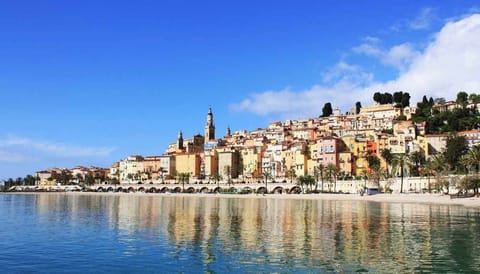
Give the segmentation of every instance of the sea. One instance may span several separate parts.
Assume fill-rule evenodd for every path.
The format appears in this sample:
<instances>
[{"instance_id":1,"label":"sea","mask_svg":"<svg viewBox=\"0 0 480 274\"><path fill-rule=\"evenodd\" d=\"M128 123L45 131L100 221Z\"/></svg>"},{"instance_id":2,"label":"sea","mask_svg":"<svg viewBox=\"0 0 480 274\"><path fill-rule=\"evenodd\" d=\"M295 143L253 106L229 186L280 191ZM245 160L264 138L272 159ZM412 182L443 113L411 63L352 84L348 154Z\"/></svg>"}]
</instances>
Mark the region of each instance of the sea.
<instances>
[{"instance_id":1,"label":"sea","mask_svg":"<svg viewBox=\"0 0 480 274\"><path fill-rule=\"evenodd\" d=\"M33 193L29 194L0 194L0 273L7 273L313 273L474 273L480 271L480 209L449 205L306 199L284 199L271 195L234 198L224 194L201 197L190 195L108 193L102 194Z\"/></svg>"}]
</instances>

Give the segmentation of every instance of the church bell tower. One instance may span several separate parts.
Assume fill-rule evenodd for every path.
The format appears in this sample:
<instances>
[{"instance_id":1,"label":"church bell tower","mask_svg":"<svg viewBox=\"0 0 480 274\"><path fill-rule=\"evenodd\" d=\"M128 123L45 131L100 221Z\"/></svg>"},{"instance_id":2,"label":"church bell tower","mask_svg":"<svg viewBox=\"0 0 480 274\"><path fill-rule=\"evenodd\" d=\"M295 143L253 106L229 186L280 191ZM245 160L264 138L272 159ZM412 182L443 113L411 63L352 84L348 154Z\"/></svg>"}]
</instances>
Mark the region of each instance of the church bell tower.
<instances>
[{"instance_id":1,"label":"church bell tower","mask_svg":"<svg viewBox=\"0 0 480 274\"><path fill-rule=\"evenodd\" d=\"M210 107L207 116L206 124L205 129L205 142L207 142L215 140L215 128L213 118L213 114L211 109Z\"/></svg>"}]
</instances>

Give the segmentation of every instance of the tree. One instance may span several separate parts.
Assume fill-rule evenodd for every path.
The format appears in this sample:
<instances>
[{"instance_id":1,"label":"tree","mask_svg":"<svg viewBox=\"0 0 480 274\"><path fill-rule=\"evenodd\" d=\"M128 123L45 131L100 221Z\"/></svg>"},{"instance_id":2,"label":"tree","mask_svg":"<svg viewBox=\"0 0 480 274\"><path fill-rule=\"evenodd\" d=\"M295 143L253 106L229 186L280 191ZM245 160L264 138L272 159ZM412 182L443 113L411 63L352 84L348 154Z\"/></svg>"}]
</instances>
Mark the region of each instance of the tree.
<instances>
[{"instance_id":1,"label":"tree","mask_svg":"<svg viewBox=\"0 0 480 274\"><path fill-rule=\"evenodd\" d=\"M355 114L357 114L357 116L360 112L362 107L361 102L357 101L355 104Z\"/></svg>"},{"instance_id":2,"label":"tree","mask_svg":"<svg viewBox=\"0 0 480 274\"><path fill-rule=\"evenodd\" d=\"M224 168L224 172L227 176L227 182L230 187L231 179L231 169L230 165L226 165Z\"/></svg>"},{"instance_id":3,"label":"tree","mask_svg":"<svg viewBox=\"0 0 480 274\"><path fill-rule=\"evenodd\" d=\"M31 185L31 186L35 185L35 181L36 181L35 177L34 177L31 175L27 175L23 180L26 186L27 185Z\"/></svg>"},{"instance_id":4,"label":"tree","mask_svg":"<svg viewBox=\"0 0 480 274\"><path fill-rule=\"evenodd\" d=\"M217 172L211 177L214 182L215 183L216 183L219 188L219 182L223 179L221 175Z\"/></svg>"},{"instance_id":5,"label":"tree","mask_svg":"<svg viewBox=\"0 0 480 274\"><path fill-rule=\"evenodd\" d=\"M385 93L384 96L384 103L382 104L392 104L393 102L393 98L392 94L388 93Z\"/></svg>"},{"instance_id":6,"label":"tree","mask_svg":"<svg viewBox=\"0 0 480 274\"><path fill-rule=\"evenodd\" d=\"M327 179L329 182L334 184L334 192L336 192L336 181L338 173L338 168L336 165L332 164L328 164L326 168L326 175Z\"/></svg>"},{"instance_id":7,"label":"tree","mask_svg":"<svg viewBox=\"0 0 480 274\"><path fill-rule=\"evenodd\" d=\"M76 173L75 177L77 180L77 182L79 185L82 180L83 182L83 177L81 173Z\"/></svg>"},{"instance_id":8,"label":"tree","mask_svg":"<svg viewBox=\"0 0 480 274\"><path fill-rule=\"evenodd\" d=\"M377 103L380 104L381 102L381 93L379 92L375 92L373 96L373 100Z\"/></svg>"},{"instance_id":9,"label":"tree","mask_svg":"<svg viewBox=\"0 0 480 274\"><path fill-rule=\"evenodd\" d=\"M308 144L305 144L302 148L301 154L303 154L307 159L311 159L311 155L310 148L309 150Z\"/></svg>"},{"instance_id":10,"label":"tree","mask_svg":"<svg viewBox=\"0 0 480 274\"><path fill-rule=\"evenodd\" d=\"M316 184L315 185L315 191L317 191L318 184L318 180L320 177L321 183L321 190L323 193L323 183L324 171L325 167L323 164L319 164L319 165L314 167L314 176Z\"/></svg>"},{"instance_id":11,"label":"tree","mask_svg":"<svg viewBox=\"0 0 480 274\"><path fill-rule=\"evenodd\" d=\"M428 186L428 192L431 193L431 186L430 177L435 174L435 168L432 160L430 159L428 159L420 170L420 174L423 175L427 176Z\"/></svg>"},{"instance_id":12,"label":"tree","mask_svg":"<svg viewBox=\"0 0 480 274\"><path fill-rule=\"evenodd\" d=\"M410 93L403 93L401 103L402 108L406 107L410 105L410 98L411 98L409 94Z\"/></svg>"},{"instance_id":13,"label":"tree","mask_svg":"<svg viewBox=\"0 0 480 274\"><path fill-rule=\"evenodd\" d=\"M88 185L94 185L95 181L94 177L90 174L86 174L88 175L85 175L85 184ZM130 173L129 175L132 176ZM128 175L126 176L128 177Z\"/></svg>"},{"instance_id":14,"label":"tree","mask_svg":"<svg viewBox=\"0 0 480 274\"><path fill-rule=\"evenodd\" d=\"M470 101L475 104L476 104L480 103L480 95L478 95L474 93L473 93L469 95L469 101Z\"/></svg>"},{"instance_id":15,"label":"tree","mask_svg":"<svg viewBox=\"0 0 480 274\"><path fill-rule=\"evenodd\" d=\"M322 116L320 117L329 117L333 112L333 110L330 102L326 103L325 103L324 107L322 109Z\"/></svg>"},{"instance_id":16,"label":"tree","mask_svg":"<svg viewBox=\"0 0 480 274\"><path fill-rule=\"evenodd\" d=\"M461 161L464 165L466 168L470 169L470 167L473 167L476 171L478 174L480 171L480 145L476 145L470 149L465 154L461 156Z\"/></svg>"},{"instance_id":17,"label":"tree","mask_svg":"<svg viewBox=\"0 0 480 274\"><path fill-rule=\"evenodd\" d=\"M166 172L165 168L161 167L160 167L158 171L159 171L161 179L161 183L164 184L164 173L166 173Z\"/></svg>"},{"instance_id":18,"label":"tree","mask_svg":"<svg viewBox=\"0 0 480 274\"><path fill-rule=\"evenodd\" d=\"M306 184L306 180L304 175L300 175L302 176L297 177L297 185L299 185L301 189L301 192L304 193L304 187L302 187Z\"/></svg>"},{"instance_id":19,"label":"tree","mask_svg":"<svg viewBox=\"0 0 480 274\"><path fill-rule=\"evenodd\" d=\"M310 175L302 175L297 178L297 184L301 185L302 193L304 193L304 189L303 187L304 185L310 188L311 191L311 188L315 182L315 179Z\"/></svg>"},{"instance_id":20,"label":"tree","mask_svg":"<svg viewBox=\"0 0 480 274\"><path fill-rule=\"evenodd\" d=\"M470 191L468 190L473 190L474 192L474 194L478 195L480 186L480 177L477 175L468 175L463 178L460 183L460 188L466 192Z\"/></svg>"},{"instance_id":21,"label":"tree","mask_svg":"<svg viewBox=\"0 0 480 274\"><path fill-rule=\"evenodd\" d=\"M139 169L136 174L136 179L142 181L142 173Z\"/></svg>"},{"instance_id":22,"label":"tree","mask_svg":"<svg viewBox=\"0 0 480 274\"><path fill-rule=\"evenodd\" d=\"M452 135L447 138L446 144L446 148L444 154L445 159L449 166L449 169L452 170L457 169L460 158L466 153L468 148L468 144L466 139L464 136L460 136Z\"/></svg>"},{"instance_id":23,"label":"tree","mask_svg":"<svg viewBox=\"0 0 480 274\"><path fill-rule=\"evenodd\" d=\"M379 186L379 184L380 180L383 175L383 172L381 168L381 164L380 159L376 156L369 152L367 155L366 159L368 163L369 167L369 172L370 176L374 181L377 186Z\"/></svg>"},{"instance_id":24,"label":"tree","mask_svg":"<svg viewBox=\"0 0 480 274\"><path fill-rule=\"evenodd\" d=\"M59 183L63 185L68 185L73 176L72 175L68 170L62 170L60 174L57 174L56 178Z\"/></svg>"},{"instance_id":25,"label":"tree","mask_svg":"<svg viewBox=\"0 0 480 274\"><path fill-rule=\"evenodd\" d=\"M411 173L415 176L417 176L419 175L420 167L425 164L425 156L420 152L419 151L415 151L410 154L410 163L411 161L413 168L413 172Z\"/></svg>"},{"instance_id":26,"label":"tree","mask_svg":"<svg viewBox=\"0 0 480 274\"><path fill-rule=\"evenodd\" d=\"M456 103L462 106L462 107L466 107L466 106L468 102L468 94L466 92L462 91L461 91L457 93Z\"/></svg>"},{"instance_id":27,"label":"tree","mask_svg":"<svg viewBox=\"0 0 480 274\"><path fill-rule=\"evenodd\" d=\"M381 165L380 160L377 156L374 155L369 151L366 158L367 161L370 169L376 170L380 168Z\"/></svg>"},{"instance_id":28,"label":"tree","mask_svg":"<svg viewBox=\"0 0 480 274\"><path fill-rule=\"evenodd\" d=\"M182 172L177 175L178 181L180 181L182 184L182 192L185 192L185 183L187 183L188 185L190 177L190 173L186 172Z\"/></svg>"},{"instance_id":29,"label":"tree","mask_svg":"<svg viewBox=\"0 0 480 274\"><path fill-rule=\"evenodd\" d=\"M286 175L290 180L290 183L292 183L294 178L296 177L296 172L294 166L291 167L291 168L287 170Z\"/></svg>"},{"instance_id":30,"label":"tree","mask_svg":"<svg viewBox=\"0 0 480 274\"><path fill-rule=\"evenodd\" d=\"M386 164L387 174L388 176L389 174L389 166L393 165L392 164L393 159L393 155L391 151L392 150L388 148L381 150L381 156L384 160ZM391 173L390 174L391 176Z\"/></svg>"},{"instance_id":31,"label":"tree","mask_svg":"<svg viewBox=\"0 0 480 274\"><path fill-rule=\"evenodd\" d=\"M395 105L401 106L403 97L403 92L401 91L397 91L399 92L394 92L393 95L393 102L397 104Z\"/></svg>"},{"instance_id":32,"label":"tree","mask_svg":"<svg viewBox=\"0 0 480 274\"><path fill-rule=\"evenodd\" d=\"M269 179L273 179L273 177L270 171L264 170L262 173L262 177L263 177L265 181L265 186L267 194L268 192L268 181Z\"/></svg>"},{"instance_id":33,"label":"tree","mask_svg":"<svg viewBox=\"0 0 480 274\"><path fill-rule=\"evenodd\" d=\"M395 154L394 156L392 165L397 169L400 171L401 184L400 187L400 193L403 193L403 180L405 173L406 170L410 170L408 168L410 164L409 160L410 160L408 156L407 155L402 153L403 154Z\"/></svg>"},{"instance_id":34,"label":"tree","mask_svg":"<svg viewBox=\"0 0 480 274\"><path fill-rule=\"evenodd\" d=\"M448 193L448 183L449 182L445 183L447 181L443 178L445 173L448 169L448 164L444 155L440 154L436 155L435 155L431 158L432 166L433 167L436 179L436 189L439 190L444 186L446 186L447 187L447 191Z\"/></svg>"}]
</instances>

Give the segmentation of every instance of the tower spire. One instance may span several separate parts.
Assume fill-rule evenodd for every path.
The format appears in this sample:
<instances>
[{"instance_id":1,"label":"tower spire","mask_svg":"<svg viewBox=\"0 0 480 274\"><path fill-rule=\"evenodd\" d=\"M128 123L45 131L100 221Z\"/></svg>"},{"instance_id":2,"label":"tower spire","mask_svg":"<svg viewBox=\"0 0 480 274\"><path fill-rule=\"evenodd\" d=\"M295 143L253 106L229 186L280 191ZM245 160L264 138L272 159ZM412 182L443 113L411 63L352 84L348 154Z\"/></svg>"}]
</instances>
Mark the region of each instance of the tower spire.
<instances>
[{"instance_id":1,"label":"tower spire","mask_svg":"<svg viewBox=\"0 0 480 274\"><path fill-rule=\"evenodd\" d=\"M209 110L207 114L205 130L205 142L207 142L215 140L215 127L213 117L213 113L211 108L209 108Z\"/></svg>"}]
</instances>

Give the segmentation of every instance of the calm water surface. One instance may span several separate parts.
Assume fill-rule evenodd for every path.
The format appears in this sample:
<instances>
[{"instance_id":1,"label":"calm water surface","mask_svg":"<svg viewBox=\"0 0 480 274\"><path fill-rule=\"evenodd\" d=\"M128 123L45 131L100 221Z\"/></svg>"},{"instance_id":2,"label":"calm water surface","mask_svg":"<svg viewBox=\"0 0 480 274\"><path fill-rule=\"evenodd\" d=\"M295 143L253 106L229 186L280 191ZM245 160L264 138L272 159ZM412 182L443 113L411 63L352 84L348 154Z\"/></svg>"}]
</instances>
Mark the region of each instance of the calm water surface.
<instances>
[{"instance_id":1,"label":"calm water surface","mask_svg":"<svg viewBox=\"0 0 480 274\"><path fill-rule=\"evenodd\" d=\"M210 272L369 272L385 273L400 272L477 272L480 268L480 210L456 206L403 204L350 201L294 200L243 198L150 196L118 195L32 194L28 195L0 195L0 271L4 273L111 272L119 273Z\"/></svg>"}]
</instances>

